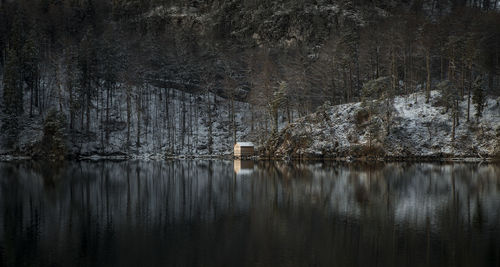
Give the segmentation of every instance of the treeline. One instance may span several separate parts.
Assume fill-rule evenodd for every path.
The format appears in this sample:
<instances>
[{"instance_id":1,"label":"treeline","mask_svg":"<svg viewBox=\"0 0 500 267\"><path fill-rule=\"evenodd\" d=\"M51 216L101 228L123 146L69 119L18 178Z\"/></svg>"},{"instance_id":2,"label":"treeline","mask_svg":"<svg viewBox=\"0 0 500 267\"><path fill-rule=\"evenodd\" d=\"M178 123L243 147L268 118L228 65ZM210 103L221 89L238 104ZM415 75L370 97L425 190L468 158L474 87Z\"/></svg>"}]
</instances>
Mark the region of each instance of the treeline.
<instances>
[{"instance_id":1,"label":"treeline","mask_svg":"<svg viewBox=\"0 0 500 267\"><path fill-rule=\"evenodd\" d=\"M237 132L235 101L245 101L253 104L248 127L264 136L278 130L280 123L291 122L298 116L306 115L327 102L335 104L423 91L428 97L431 90L440 88L444 93L447 107L452 111L457 109L459 99L466 98L480 105L484 94L499 94L500 58L500 18L498 1L443 1L419 0L397 3L389 1L160 1L133 0L129 1L65 0L21 0L0 2L0 65L2 76L2 128L7 146L15 145L25 118L42 118L52 109L60 112L71 135L106 141L119 123L126 123L127 146L141 146L140 137L148 133L148 126L171 129L173 90L202 96L206 119L211 126L218 103L213 95L218 95L227 99L232 139L236 139ZM152 98L161 103L160 116L153 116L150 104ZM470 115L456 112L455 119L462 117L469 119ZM187 114L188 107L178 107L182 114ZM183 121L178 127L187 127Z\"/></svg>"},{"instance_id":2,"label":"treeline","mask_svg":"<svg viewBox=\"0 0 500 267\"><path fill-rule=\"evenodd\" d=\"M460 117L470 121L470 107L475 103L480 118L485 95L500 95L500 16L497 1L412 1L407 5L386 6L384 12L375 4L362 1L340 1L343 15L338 15L329 32L319 44L314 45L298 41L289 46L263 45L250 53L248 64L250 89L248 101L261 110L268 110L262 117L267 117L277 130L279 113L291 121L295 110L300 117L308 114L327 101L331 104L339 104L367 99L389 98L397 95L424 92L426 97L422 101L429 101L430 91L437 89L441 91L443 96L441 102L452 115L454 123L458 124ZM462 114L457 110L461 99L468 99L468 111ZM379 1L378 6L383 6L383 1Z\"/></svg>"},{"instance_id":3,"label":"treeline","mask_svg":"<svg viewBox=\"0 0 500 267\"><path fill-rule=\"evenodd\" d=\"M100 140L105 144L109 139L110 132L122 130L121 124L126 123L126 144L141 147L141 137L148 136L150 125L159 125L158 121L151 121L153 108L163 107L161 127L174 127L167 119L172 116L169 97L176 95L173 88L192 93L199 91L199 68L214 69L209 66L213 60L207 52L203 52L195 38L194 33L171 27L160 30L147 19L144 14L148 7L139 1L41 1L18 1L2 3L0 11L2 37L0 44L2 55L0 65L3 76L2 90L2 128L5 148L15 146L26 122L35 124L37 120L25 120L25 118L44 118L54 110L61 114L58 118L67 129L73 142L80 142ZM183 113L181 132L186 135L189 118ZM164 105L150 106L153 97L162 100ZM189 109L183 106L181 111L186 114Z\"/></svg>"}]
</instances>

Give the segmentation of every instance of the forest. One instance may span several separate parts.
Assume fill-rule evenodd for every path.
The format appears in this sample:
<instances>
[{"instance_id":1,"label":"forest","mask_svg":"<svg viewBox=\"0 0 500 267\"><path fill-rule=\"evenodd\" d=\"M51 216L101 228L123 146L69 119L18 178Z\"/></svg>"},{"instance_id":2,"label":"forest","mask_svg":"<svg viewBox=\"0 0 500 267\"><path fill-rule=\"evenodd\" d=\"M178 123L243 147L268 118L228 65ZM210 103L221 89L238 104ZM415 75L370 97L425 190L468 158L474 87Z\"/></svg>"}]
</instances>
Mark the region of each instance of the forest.
<instances>
[{"instance_id":1,"label":"forest","mask_svg":"<svg viewBox=\"0 0 500 267\"><path fill-rule=\"evenodd\" d=\"M371 151L372 142L390 143L397 117L391 114L395 99L417 97L410 105L416 110L424 105L440 108L450 126L445 131L455 145L460 144L455 135L467 136L480 132L482 140L500 138L500 126L498 109L490 111L488 121L481 121L483 114L500 95L500 0L409 0L403 1L381 0L281 0L277 1L255 0L244 1L232 0L0 0L0 56L1 154L59 158L78 155L152 154L167 155L211 155L228 153L237 140L254 141L264 153L275 153L291 126L332 107L337 108L362 103L364 109L345 116L358 121ZM431 139L433 124L425 125ZM284 150L296 154L297 149Z\"/></svg>"}]
</instances>

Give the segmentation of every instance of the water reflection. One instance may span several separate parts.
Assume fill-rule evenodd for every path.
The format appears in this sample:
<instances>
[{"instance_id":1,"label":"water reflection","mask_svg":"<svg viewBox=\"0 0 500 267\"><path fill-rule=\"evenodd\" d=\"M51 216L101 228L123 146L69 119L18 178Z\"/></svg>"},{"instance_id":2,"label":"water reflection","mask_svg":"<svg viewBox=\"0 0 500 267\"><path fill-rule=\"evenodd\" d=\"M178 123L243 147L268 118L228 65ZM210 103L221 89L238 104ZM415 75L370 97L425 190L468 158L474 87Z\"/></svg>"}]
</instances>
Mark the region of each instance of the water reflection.
<instances>
[{"instance_id":1,"label":"water reflection","mask_svg":"<svg viewBox=\"0 0 500 267\"><path fill-rule=\"evenodd\" d=\"M492 165L389 164L383 165L345 165L333 163L300 163L260 162L250 167L246 162L214 161L130 162L82 162L51 166L44 163L0 163L0 265L74 266L79 265L104 266L257 266L445 266L500 266L500 167ZM241 170L252 171L242 177Z\"/></svg>"},{"instance_id":2,"label":"water reflection","mask_svg":"<svg viewBox=\"0 0 500 267\"><path fill-rule=\"evenodd\" d=\"M233 165L234 163L234 170L237 175L248 175L252 173L254 169L254 161L252 160L242 160L236 159L238 160L234 160Z\"/></svg>"}]
</instances>

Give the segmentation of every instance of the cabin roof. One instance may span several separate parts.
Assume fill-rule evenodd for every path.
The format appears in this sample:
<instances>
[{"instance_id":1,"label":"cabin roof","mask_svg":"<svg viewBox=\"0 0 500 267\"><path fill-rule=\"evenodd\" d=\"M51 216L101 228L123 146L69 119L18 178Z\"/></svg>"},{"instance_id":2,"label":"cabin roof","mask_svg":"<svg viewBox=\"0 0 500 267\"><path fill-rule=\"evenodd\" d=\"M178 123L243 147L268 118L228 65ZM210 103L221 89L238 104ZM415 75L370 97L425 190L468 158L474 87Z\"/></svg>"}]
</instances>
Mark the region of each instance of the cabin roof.
<instances>
[{"instance_id":1,"label":"cabin roof","mask_svg":"<svg viewBox=\"0 0 500 267\"><path fill-rule=\"evenodd\" d=\"M235 143L241 147L254 147L254 144L251 142L236 142L238 143Z\"/></svg>"}]
</instances>

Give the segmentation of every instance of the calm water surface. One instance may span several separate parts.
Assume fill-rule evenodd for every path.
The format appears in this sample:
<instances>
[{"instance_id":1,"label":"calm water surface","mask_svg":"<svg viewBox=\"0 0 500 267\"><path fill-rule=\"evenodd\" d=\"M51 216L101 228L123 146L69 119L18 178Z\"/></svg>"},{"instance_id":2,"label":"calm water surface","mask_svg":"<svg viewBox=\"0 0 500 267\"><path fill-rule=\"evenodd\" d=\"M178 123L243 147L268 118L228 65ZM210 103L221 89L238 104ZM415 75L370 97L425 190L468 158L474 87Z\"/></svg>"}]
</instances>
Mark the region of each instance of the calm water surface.
<instances>
[{"instance_id":1,"label":"calm water surface","mask_svg":"<svg viewBox=\"0 0 500 267\"><path fill-rule=\"evenodd\" d=\"M303 163L208 161L175 161L159 162L129 161L125 162L75 162L56 165L30 162L0 163L0 266L500 266L500 167L493 165L461 164L448 165L434 164L395 164L375 165L323 163Z\"/></svg>"}]
</instances>

